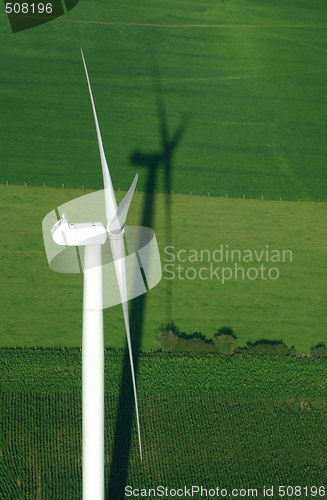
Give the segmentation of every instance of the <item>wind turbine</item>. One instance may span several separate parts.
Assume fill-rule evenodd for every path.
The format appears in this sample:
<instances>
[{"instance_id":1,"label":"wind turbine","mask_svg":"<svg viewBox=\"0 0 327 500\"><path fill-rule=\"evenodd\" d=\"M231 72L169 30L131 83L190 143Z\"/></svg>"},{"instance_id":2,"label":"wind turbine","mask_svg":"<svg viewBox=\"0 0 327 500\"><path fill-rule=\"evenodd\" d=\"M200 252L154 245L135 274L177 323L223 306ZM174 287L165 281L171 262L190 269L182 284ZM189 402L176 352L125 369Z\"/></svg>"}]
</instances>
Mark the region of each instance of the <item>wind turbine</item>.
<instances>
[{"instance_id":1,"label":"wind turbine","mask_svg":"<svg viewBox=\"0 0 327 500\"><path fill-rule=\"evenodd\" d=\"M104 355L103 322L102 248L109 237L110 246L123 310L132 378L136 413L140 457L142 462L142 452L139 417L134 369L130 333L128 309L127 303L129 296L127 287L124 238L125 226L128 211L136 186L138 175L136 175L129 190L118 207L109 171L105 156L94 102L84 56L81 50L91 101L95 123L100 154L103 175L106 224L102 222L69 223L64 213L51 229L53 241L59 246L84 248L83 272L84 276L83 309L82 366L82 405L83 447L83 500L103 500L104 496ZM43 227L46 248L50 246L46 238L46 229L45 217ZM53 259L47 251L50 265ZM152 281L150 288L159 281L156 276L156 282ZM59 270L59 272L79 272L75 271Z\"/></svg>"}]
</instances>

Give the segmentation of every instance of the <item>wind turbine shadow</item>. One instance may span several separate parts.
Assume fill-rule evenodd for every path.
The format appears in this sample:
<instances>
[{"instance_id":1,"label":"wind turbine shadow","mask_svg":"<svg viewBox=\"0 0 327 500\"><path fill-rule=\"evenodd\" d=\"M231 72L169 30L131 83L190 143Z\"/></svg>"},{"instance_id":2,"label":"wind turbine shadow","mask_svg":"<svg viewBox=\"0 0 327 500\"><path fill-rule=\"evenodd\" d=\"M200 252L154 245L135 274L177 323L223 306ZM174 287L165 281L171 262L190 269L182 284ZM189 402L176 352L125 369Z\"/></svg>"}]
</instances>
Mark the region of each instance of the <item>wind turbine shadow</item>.
<instances>
[{"instance_id":1,"label":"wind turbine shadow","mask_svg":"<svg viewBox=\"0 0 327 500\"><path fill-rule=\"evenodd\" d=\"M146 153L136 150L130 156L131 163L136 167L144 167L148 170L145 188L145 194L140 225L152 228L155 215L155 194L157 185L158 169L164 168L165 207L166 246L171 243L171 194L172 158L186 128L186 122L185 117L170 140L169 135L166 111L159 76L155 73L155 91L159 122L159 129L161 140L161 152ZM110 480L107 495L107 500L121 500L125 495L125 489L127 477L135 407L132 383L130 373L130 364L128 350L125 349L116 423L113 451L110 473ZM130 310L130 322L133 344L135 377L137 378L139 360L138 355L141 345L147 293L132 300ZM166 314L170 315L171 305L171 294L169 289L167 294L169 306ZM144 458L146 462L147 453L144 449ZM172 282L168 282L170 287Z\"/></svg>"}]
</instances>

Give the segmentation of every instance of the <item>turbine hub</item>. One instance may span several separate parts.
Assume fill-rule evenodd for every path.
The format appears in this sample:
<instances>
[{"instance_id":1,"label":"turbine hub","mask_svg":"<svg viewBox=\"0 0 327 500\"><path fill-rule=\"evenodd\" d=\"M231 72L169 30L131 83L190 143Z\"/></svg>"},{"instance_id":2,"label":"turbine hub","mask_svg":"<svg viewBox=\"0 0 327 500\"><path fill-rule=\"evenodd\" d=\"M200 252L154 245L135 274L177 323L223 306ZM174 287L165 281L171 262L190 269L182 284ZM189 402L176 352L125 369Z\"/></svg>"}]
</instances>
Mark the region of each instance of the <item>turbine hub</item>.
<instances>
[{"instance_id":1,"label":"turbine hub","mask_svg":"<svg viewBox=\"0 0 327 500\"><path fill-rule=\"evenodd\" d=\"M121 231L117 233L115 232L110 231L110 225L112 221L110 221L107 225L106 227L108 236L111 239L119 239L123 237L125 232L125 228L118 230Z\"/></svg>"}]
</instances>

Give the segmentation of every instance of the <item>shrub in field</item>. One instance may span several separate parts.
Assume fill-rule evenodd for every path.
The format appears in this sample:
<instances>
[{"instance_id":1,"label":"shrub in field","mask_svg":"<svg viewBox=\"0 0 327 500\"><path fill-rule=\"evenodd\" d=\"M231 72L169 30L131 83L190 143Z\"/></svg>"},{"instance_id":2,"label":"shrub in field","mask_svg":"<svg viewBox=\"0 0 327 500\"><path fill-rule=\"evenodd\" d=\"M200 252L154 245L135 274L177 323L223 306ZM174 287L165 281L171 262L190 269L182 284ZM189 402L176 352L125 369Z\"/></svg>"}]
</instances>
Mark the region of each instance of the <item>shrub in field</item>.
<instances>
[{"instance_id":1,"label":"shrub in field","mask_svg":"<svg viewBox=\"0 0 327 500\"><path fill-rule=\"evenodd\" d=\"M195 332L189 335L184 332L181 332L179 328L173 323L168 323L165 325L161 325L159 330L158 339L164 351L198 352L216 352L216 348L212 339L206 339L205 335L199 332Z\"/></svg>"},{"instance_id":2,"label":"shrub in field","mask_svg":"<svg viewBox=\"0 0 327 500\"><path fill-rule=\"evenodd\" d=\"M290 350L282 340L275 340L261 339L254 342L247 342L246 346L242 349L238 349L238 352L244 354L267 355L265 354L274 355L278 355L282 356L289 355L294 353L294 346Z\"/></svg>"},{"instance_id":3,"label":"shrub in field","mask_svg":"<svg viewBox=\"0 0 327 500\"><path fill-rule=\"evenodd\" d=\"M311 354L315 355L314 356L326 358L327 356L327 350L326 346L324 342L321 342L315 346L311 347Z\"/></svg>"},{"instance_id":4,"label":"shrub in field","mask_svg":"<svg viewBox=\"0 0 327 500\"><path fill-rule=\"evenodd\" d=\"M214 339L213 341L217 351L226 355L230 355L234 353L237 348L237 337L233 331L231 327L224 326L219 329L214 335Z\"/></svg>"},{"instance_id":5,"label":"shrub in field","mask_svg":"<svg viewBox=\"0 0 327 500\"><path fill-rule=\"evenodd\" d=\"M237 339L237 337L233 330L230 326L224 326L220 328L219 328L215 334L214 333L214 337L215 337L223 335L229 336L235 339Z\"/></svg>"}]
</instances>

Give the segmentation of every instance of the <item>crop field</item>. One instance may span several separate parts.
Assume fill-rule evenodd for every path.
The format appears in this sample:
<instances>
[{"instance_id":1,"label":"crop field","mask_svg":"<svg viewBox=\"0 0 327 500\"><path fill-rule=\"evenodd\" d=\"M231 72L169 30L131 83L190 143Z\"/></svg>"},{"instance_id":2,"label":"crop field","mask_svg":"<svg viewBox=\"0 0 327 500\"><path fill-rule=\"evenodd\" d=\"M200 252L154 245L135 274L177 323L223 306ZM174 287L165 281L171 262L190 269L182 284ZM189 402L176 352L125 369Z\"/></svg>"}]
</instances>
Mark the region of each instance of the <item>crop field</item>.
<instances>
[{"instance_id":1,"label":"crop field","mask_svg":"<svg viewBox=\"0 0 327 500\"><path fill-rule=\"evenodd\" d=\"M171 227L170 242L167 250L166 213L166 197L158 193L154 197L154 217L152 226L155 230L162 261L163 278L159 284L142 298L130 302L131 329L135 348L144 350L159 349L157 334L161 324L173 321L186 333L201 332L209 338L222 326L232 326L241 345L261 338L283 340L290 347L294 345L298 353L309 353L312 346L326 339L326 216L327 204L318 203L281 202L174 195L170 196ZM64 202L85 194L85 190L78 190L9 186L0 187L0 209L3 232L7 237L2 243L2 255L0 261L3 293L0 298L2 317L0 328L0 346L69 346L76 347L81 345L83 280L81 274L72 275L55 273L48 266L43 242L41 220L48 212ZM122 310L120 305L104 310L105 342L106 347L124 347L125 339ZM130 225L141 225L148 197L143 193L135 193L128 221ZM233 262L226 260L226 250L240 250L242 259L250 248L253 254L253 262L239 261L237 252ZM278 254L271 252L277 249L280 253L280 262L271 261ZM235 265L244 269L244 280L240 270L235 277ZM220 259L221 244L224 252L224 262L215 262ZM262 280L259 268L262 264L265 269ZM20 229L16 232L11 230L12 224ZM263 252L261 263L255 258L256 251L258 259ZM223 284L222 267L226 277ZM125 194L117 192L119 199ZM283 262L283 251L287 252Z\"/></svg>"},{"instance_id":2,"label":"crop field","mask_svg":"<svg viewBox=\"0 0 327 500\"><path fill-rule=\"evenodd\" d=\"M232 488L258 489L257 498L262 499L263 486L316 487L326 486L326 391L327 365L325 360L288 357L257 357L202 355L142 354L139 359L138 386L144 458L142 465L139 460L136 428L132 422L131 437L128 433L129 397L128 373L121 402L124 408L123 421L116 421L123 353L107 351L105 361L106 443L106 498L116 500L123 498L125 484L137 488L153 488L162 485L170 489L200 485L206 488L225 488L230 493ZM38 350L0 349L1 409L1 431L0 488L3 498L53 500L76 500L81 498L81 355L79 350ZM198 493L193 498L202 498Z\"/></svg>"},{"instance_id":3,"label":"crop field","mask_svg":"<svg viewBox=\"0 0 327 500\"><path fill-rule=\"evenodd\" d=\"M139 189L145 191L151 153L159 156L166 149L164 129L167 124L169 141L179 129L181 137L171 148L171 187L177 192L225 196L273 199L327 201L326 164L327 147L326 143L327 111L326 91L327 13L325 0L273 0L268 2L263 0L149 1L121 1L89 0L81 2L65 16L45 25L13 35L3 8L0 18L1 91L1 141L0 182L56 186L97 188L102 184L94 126L80 52L82 46L88 66L109 163L116 188L127 189L137 166L140 173ZM158 191L165 191L163 161L157 158L158 173L155 186Z\"/></svg>"}]
</instances>

